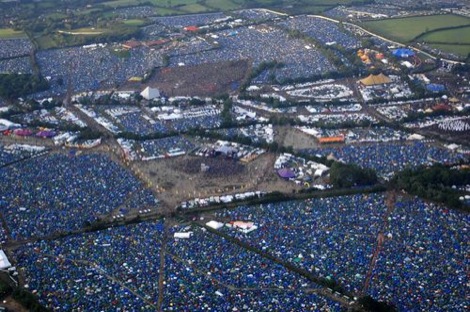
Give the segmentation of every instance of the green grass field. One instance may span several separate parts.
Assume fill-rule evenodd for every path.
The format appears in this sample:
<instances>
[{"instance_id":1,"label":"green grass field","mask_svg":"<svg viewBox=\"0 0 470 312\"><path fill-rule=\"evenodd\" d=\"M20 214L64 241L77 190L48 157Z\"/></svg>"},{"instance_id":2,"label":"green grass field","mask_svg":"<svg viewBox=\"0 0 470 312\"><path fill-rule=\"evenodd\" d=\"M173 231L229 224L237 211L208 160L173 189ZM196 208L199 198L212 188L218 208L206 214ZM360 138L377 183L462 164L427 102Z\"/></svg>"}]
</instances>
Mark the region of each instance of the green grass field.
<instances>
[{"instance_id":1,"label":"green grass field","mask_svg":"<svg viewBox=\"0 0 470 312\"><path fill-rule=\"evenodd\" d=\"M230 0L206 0L205 3L208 7L218 10L224 11L228 11L238 9L240 6L237 4Z\"/></svg>"},{"instance_id":2,"label":"green grass field","mask_svg":"<svg viewBox=\"0 0 470 312\"><path fill-rule=\"evenodd\" d=\"M442 28L466 25L470 25L470 18L449 14L447 15L438 15L414 17L395 19L390 19L375 21L369 21L362 24L365 28L382 35L388 38L403 42L410 42L419 35L428 31Z\"/></svg>"},{"instance_id":3,"label":"green grass field","mask_svg":"<svg viewBox=\"0 0 470 312\"><path fill-rule=\"evenodd\" d=\"M122 22L126 25L131 26L141 26L145 24L145 21L141 19L127 19L129 20L125 20Z\"/></svg>"},{"instance_id":4,"label":"green grass field","mask_svg":"<svg viewBox=\"0 0 470 312\"><path fill-rule=\"evenodd\" d=\"M466 58L470 53L470 45L462 45L442 44L430 44L428 45L432 47L441 50L445 52L453 53L462 57L462 58Z\"/></svg>"},{"instance_id":5,"label":"green grass field","mask_svg":"<svg viewBox=\"0 0 470 312\"><path fill-rule=\"evenodd\" d=\"M60 46L54 40L51 36L47 35L46 36L42 36L35 39L39 47L39 49L43 50L48 49L57 48Z\"/></svg>"},{"instance_id":6,"label":"green grass field","mask_svg":"<svg viewBox=\"0 0 470 312\"><path fill-rule=\"evenodd\" d=\"M0 38L4 39L21 38L26 37L26 35L24 32L20 31L15 31L14 29L8 28L0 28Z\"/></svg>"},{"instance_id":7,"label":"green grass field","mask_svg":"<svg viewBox=\"0 0 470 312\"><path fill-rule=\"evenodd\" d=\"M448 43L450 44L455 43L470 44L470 26L462 28L443 30L429 33L419 38L419 41L424 41L430 43Z\"/></svg>"},{"instance_id":8,"label":"green grass field","mask_svg":"<svg viewBox=\"0 0 470 312\"><path fill-rule=\"evenodd\" d=\"M179 7L179 8L181 11L193 14L197 13L201 13L209 11L213 11L211 9L207 7L197 3L193 4L190 4Z\"/></svg>"}]
</instances>

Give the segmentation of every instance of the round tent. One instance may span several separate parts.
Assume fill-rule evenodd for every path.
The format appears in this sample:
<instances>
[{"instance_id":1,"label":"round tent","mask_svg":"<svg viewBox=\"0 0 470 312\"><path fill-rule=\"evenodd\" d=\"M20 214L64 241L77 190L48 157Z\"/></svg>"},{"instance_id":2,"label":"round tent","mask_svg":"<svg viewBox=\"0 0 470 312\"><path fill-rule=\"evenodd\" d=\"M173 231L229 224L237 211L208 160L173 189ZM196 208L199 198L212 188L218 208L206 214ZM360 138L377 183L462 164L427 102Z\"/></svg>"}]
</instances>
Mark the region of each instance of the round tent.
<instances>
[{"instance_id":1,"label":"round tent","mask_svg":"<svg viewBox=\"0 0 470 312\"><path fill-rule=\"evenodd\" d=\"M392 53L395 57L406 58L410 57L415 55L415 52L410 49L402 48L401 48L393 51Z\"/></svg>"},{"instance_id":2,"label":"round tent","mask_svg":"<svg viewBox=\"0 0 470 312\"><path fill-rule=\"evenodd\" d=\"M296 176L294 172L291 170L287 168L283 168L279 170L278 171L278 175L282 178L287 179L294 178Z\"/></svg>"}]
</instances>

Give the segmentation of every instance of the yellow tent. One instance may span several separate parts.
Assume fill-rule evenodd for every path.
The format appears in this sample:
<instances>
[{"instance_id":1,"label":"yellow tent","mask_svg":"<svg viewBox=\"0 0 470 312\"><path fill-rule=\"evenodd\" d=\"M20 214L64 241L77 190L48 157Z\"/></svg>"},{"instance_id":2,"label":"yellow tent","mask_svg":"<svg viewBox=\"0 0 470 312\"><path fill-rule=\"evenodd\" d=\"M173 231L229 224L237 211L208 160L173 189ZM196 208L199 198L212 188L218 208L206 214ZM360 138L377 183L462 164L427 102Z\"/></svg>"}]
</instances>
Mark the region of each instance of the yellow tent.
<instances>
[{"instance_id":1,"label":"yellow tent","mask_svg":"<svg viewBox=\"0 0 470 312\"><path fill-rule=\"evenodd\" d=\"M377 85L386 84L391 82L390 78L389 78L382 73L381 73L377 75L373 75L371 74L367 77L363 79L359 80L360 83L367 86Z\"/></svg>"}]
</instances>

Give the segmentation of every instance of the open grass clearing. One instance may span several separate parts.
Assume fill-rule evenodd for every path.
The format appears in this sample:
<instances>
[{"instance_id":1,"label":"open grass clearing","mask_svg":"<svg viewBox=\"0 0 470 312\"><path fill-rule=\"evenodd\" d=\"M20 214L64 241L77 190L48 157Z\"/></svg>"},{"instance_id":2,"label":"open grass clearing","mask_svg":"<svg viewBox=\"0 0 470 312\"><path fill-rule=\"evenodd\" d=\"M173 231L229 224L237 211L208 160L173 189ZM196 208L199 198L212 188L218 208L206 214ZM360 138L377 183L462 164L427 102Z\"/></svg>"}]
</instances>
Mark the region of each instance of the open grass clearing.
<instances>
[{"instance_id":1,"label":"open grass clearing","mask_svg":"<svg viewBox=\"0 0 470 312\"><path fill-rule=\"evenodd\" d=\"M25 38L26 36L26 34L22 31L17 31L11 28L0 28L0 39L8 39L21 38Z\"/></svg>"},{"instance_id":2,"label":"open grass clearing","mask_svg":"<svg viewBox=\"0 0 470 312\"><path fill-rule=\"evenodd\" d=\"M181 10L188 13L204 13L202 12L213 11L207 7L197 3L195 3L193 4L185 5L180 7Z\"/></svg>"},{"instance_id":3,"label":"open grass clearing","mask_svg":"<svg viewBox=\"0 0 470 312\"><path fill-rule=\"evenodd\" d=\"M383 36L403 42L410 42L419 35L436 29L466 25L470 25L470 18L451 14L444 15L437 15L389 19L375 21L371 21L363 23L364 27Z\"/></svg>"},{"instance_id":4,"label":"open grass clearing","mask_svg":"<svg viewBox=\"0 0 470 312\"><path fill-rule=\"evenodd\" d=\"M420 41L424 41L430 43L446 43L453 44L457 43L462 44L470 44L470 26L456 29L450 29L433 32L420 37Z\"/></svg>"},{"instance_id":5,"label":"open grass clearing","mask_svg":"<svg viewBox=\"0 0 470 312\"><path fill-rule=\"evenodd\" d=\"M141 26L145 24L146 23L145 20L139 19L128 19L123 21L124 24L130 26Z\"/></svg>"},{"instance_id":6,"label":"open grass clearing","mask_svg":"<svg viewBox=\"0 0 470 312\"><path fill-rule=\"evenodd\" d=\"M433 48L438 49L442 51L455 54L460 56L463 58L467 57L470 53L470 45L440 44L428 44Z\"/></svg>"},{"instance_id":7,"label":"open grass clearing","mask_svg":"<svg viewBox=\"0 0 470 312\"><path fill-rule=\"evenodd\" d=\"M222 11L226 11L235 10L239 8L241 6L237 4L230 0L206 0L205 3L205 5L211 8L216 9Z\"/></svg>"},{"instance_id":8,"label":"open grass clearing","mask_svg":"<svg viewBox=\"0 0 470 312\"><path fill-rule=\"evenodd\" d=\"M57 48L59 47L58 43L51 37L53 36L46 35L34 39L37 42L39 49L43 50Z\"/></svg>"},{"instance_id":9,"label":"open grass clearing","mask_svg":"<svg viewBox=\"0 0 470 312\"><path fill-rule=\"evenodd\" d=\"M182 12L172 9L161 7L157 7L155 10L155 14L158 16L164 16L177 15L182 13Z\"/></svg>"}]
</instances>

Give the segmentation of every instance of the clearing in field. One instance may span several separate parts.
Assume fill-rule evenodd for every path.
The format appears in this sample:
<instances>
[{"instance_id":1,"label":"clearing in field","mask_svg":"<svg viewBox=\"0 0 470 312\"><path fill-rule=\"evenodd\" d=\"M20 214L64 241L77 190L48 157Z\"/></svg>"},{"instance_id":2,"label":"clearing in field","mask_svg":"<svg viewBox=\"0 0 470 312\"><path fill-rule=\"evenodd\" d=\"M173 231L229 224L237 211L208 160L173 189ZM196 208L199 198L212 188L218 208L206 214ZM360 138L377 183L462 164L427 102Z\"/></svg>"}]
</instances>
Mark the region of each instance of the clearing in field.
<instances>
[{"instance_id":1,"label":"clearing in field","mask_svg":"<svg viewBox=\"0 0 470 312\"><path fill-rule=\"evenodd\" d=\"M180 9L185 12L190 13L200 13L210 11L212 11L207 7L197 3L193 4L192 4L181 6Z\"/></svg>"},{"instance_id":2,"label":"clearing in field","mask_svg":"<svg viewBox=\"0 0 470 312\"><path fill-rule=\"evenodd\" d=\"M236 90L246 76L251 65L248 61L242 60L241 61L225 62L188 66L164 68L157 69L155 75L145 84L159 89L167 96L211 96L215 94L220 94L229 93ZM143 88L141 83L128 83L121 88L124 90L134 89L138 90Z\"/></svg>"},{"instance_id":3,"label":"clearing in field","mask_svg":"<svg viewBox=\"0 0 470 312\"><path fill-rule=\"evenodd\" d=\"M240 6L230 0L208 0L204 3L209 7L217 10L226 11L235 10L239 8Z\"/></svg>"},{"instance_id":4,"label":"clearing in field","mask_svg":"<svg viewBox=\"0 0 470 312\"><path fill-rule=\"evenodd\" d=\"M403 42L411 42L413 39L430 31L438 29L459 26L470 25L470 18L451 14L445 15L438 15L414 17L390 19L375 21L371 21L363 23L364 27L383 36Z\"/></svg>"},{"instance_id":5,"label":"clearing in field","mask_svg":"<svg viewBox=\"0 0 470 312\"><path fill-rule=\"evenodd\" d=\"M146 23L145 22L145 21L141 19L129 19L122 22L125 23L123 24L130 26L141 26Z\"/></svg>"},{"instance_id":6,"label":"clearing in field","mask_svg":"<svg viewBox=\"0 0 470 312\"><path fill-rule=\"evenodd\" d=\"M25 33L21 31L17 31L13 29L9 28L0 28L0 39L4 39L21 38L26 37Z\"/></svg>"}]
</instances>

